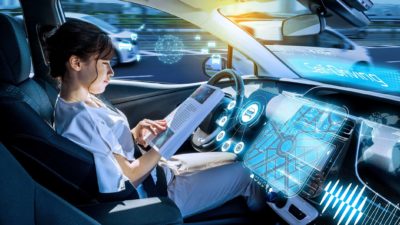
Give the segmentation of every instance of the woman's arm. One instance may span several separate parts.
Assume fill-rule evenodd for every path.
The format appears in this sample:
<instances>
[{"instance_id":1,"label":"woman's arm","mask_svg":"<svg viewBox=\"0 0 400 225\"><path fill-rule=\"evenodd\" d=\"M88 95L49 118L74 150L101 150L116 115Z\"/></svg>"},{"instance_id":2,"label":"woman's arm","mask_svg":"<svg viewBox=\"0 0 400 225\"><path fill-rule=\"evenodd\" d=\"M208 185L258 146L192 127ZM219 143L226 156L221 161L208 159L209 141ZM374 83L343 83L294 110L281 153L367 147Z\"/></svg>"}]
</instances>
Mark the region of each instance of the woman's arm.
<instances>
[{"instance_id":1,"label":"woman's arm","mask_svg":"<svg viewBox=\"0 0 400 225\"><path fill-rule=\"evenodd\" d=\"M158 164L157 163L161 157L159 153L155 150L151 149L140 157L132 162L128 160L124 157L118 154L114 154L115 157L122 170L123 174L128 177L135 187L143 181L154 167ZM138 143L144 146L148 146L144 139L145 132L151 132L155 135L165 130L167 125L165 120L157 120L155 121L151 120L145 119L140 121L136 127L131 130L132 135L137 142Z\"/></svg>"},{"instance_id":2,"label":"woman's arm","mask_svg":"<svg viewBox=\"0 0 400 225\"><path fill-rule=\"evenodd\" d=\"M137 159L131 162L124 157L118 154L113 153L115 157L122 170L123 174L128 177L135 187L141 183L147 176L150 172L157 164L157 163L161 157L159 153L156 150L152 149L151 150L147 152L143 155Z\"/></svg>"}]
</instances>

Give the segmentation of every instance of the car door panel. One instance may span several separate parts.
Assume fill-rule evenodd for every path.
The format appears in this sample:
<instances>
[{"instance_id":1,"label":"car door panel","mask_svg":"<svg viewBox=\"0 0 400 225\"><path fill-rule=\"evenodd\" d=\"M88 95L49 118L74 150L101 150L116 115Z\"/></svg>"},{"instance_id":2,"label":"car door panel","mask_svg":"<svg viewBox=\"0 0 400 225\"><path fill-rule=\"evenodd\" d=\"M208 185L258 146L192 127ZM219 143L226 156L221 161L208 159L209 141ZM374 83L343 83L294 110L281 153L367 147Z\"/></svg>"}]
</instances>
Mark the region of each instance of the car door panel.
<instances>
[{"instance_id":1,"label":"car door panel","mask_svg":"<svg viewBox=\"0 0 400 225\"><path fill-rule=\"evenodd\" d=\"M198 83L187 85L173 85L153 84L138 82L117 82L109 85L104 95L112 104L123 112L124 112L127 117L131 127L135 126L139 121L145 118L152 119L162 119L167 115L189 96L199 85Z\"/></svg>"}]
</instances>

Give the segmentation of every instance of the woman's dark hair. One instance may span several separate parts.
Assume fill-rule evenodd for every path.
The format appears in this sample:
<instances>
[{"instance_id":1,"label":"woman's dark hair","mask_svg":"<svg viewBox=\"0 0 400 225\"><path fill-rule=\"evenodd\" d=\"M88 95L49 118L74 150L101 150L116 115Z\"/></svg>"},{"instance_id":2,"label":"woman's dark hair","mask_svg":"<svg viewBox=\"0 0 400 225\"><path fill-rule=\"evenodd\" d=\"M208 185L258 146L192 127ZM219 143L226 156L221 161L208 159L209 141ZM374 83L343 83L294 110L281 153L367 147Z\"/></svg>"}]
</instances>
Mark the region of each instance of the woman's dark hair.
<instances>
[{"instance_id":1,"label":"woman's dark hair","mask_svg":"<svg viewBox=\"0 0 400 225\"><path fill-rule=\"evenodd\" d=\"M94 55L98 55L98 59L103 59L110 60L113 56L114 52L111 40L106 33L93 24L77 20L69 20L59 27L46 41L46 49L50 70L50 75L55 78L62 78L66 72L66 63L72 55L76 55L85 61Z\"/></svg>"}]
</instances>

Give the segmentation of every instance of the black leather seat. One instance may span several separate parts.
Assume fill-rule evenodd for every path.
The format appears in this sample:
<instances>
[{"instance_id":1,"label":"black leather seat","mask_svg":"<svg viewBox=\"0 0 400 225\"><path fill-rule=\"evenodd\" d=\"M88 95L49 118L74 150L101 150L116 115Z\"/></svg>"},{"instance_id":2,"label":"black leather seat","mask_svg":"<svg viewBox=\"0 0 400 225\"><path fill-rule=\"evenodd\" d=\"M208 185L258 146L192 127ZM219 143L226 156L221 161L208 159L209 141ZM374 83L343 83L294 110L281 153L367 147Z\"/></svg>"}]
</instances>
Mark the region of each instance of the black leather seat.
<instances>
[{"instance_id":1,"label":"black leather seat","mask_svg":"<svg viewBox=\"0 0 400 225\"><path fill-rule=\"evenodd\" d=\"M119 200L137 198L137 194L134 188L127 182L127 189L118 193L106 194L100 194L98 188L93 156L92 154L74 143L56 133L52 127L53 107L44 89L33 79L29 78L31 65L29 48L25 34L20 25L12 18L4 14L0 14L0 64L0 139L4 144L18 159L36 181L74 204L98 201Z\"/></svg>"},{"instance_id":2,"label":"black leather seat","mask_svg":"<svg viewBox=\"0 0 400 225\"><path fill-rule=\"evenodd\" d=\"M182 224L182 219L179 210L173 202L167 198L153 198L121 201L119 202L110 202L84 206L79 210L43 187L35 182L26 172L4 146L0 142L0 203L1 207L0 216L0 224L30 224L45 225L49 224L70 225L93 225L106 224L110 225L137 224L143 225L148 224ZM81 209L88 214L82 213Z\"/></svg>"},{"instance_id":3,"label":"black leather seat","mask_svg":"<svg viewBox=\"0 0 400 225\"><path fill-rule=\"evenodd\" d=\"M32 180L8 151L1 143L0 145L0 203L1 207L0 216L0 224L35 224L39 225L56 224L67 224L98 225L99 223L60 198L50 192Z\"/></svg>"}]
</instances>

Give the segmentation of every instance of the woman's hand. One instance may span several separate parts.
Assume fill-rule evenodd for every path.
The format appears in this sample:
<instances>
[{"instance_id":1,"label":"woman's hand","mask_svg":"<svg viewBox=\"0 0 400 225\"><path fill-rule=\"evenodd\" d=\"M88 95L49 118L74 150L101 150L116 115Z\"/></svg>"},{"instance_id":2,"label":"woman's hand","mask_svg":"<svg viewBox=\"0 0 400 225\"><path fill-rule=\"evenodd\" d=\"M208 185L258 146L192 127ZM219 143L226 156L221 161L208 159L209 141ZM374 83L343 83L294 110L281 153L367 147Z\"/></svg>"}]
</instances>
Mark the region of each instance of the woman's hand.
<instances>
[{"instance_id":1,"label":"woman's hand","mask_svg":"<svg viewBox=\"0 0 400 225\"><path fill-rule=\"evenodd\" d=\"M163 131L167 128L167 124L166 120L153 120L145 119L141 121L131 130L131 132L136 142L141 145L145 147L148 145L144 139L144 138L147 133L147 132L151 132L153 135L157 135L157 134L162 132Z\"/></svg>"}]
</instances>

